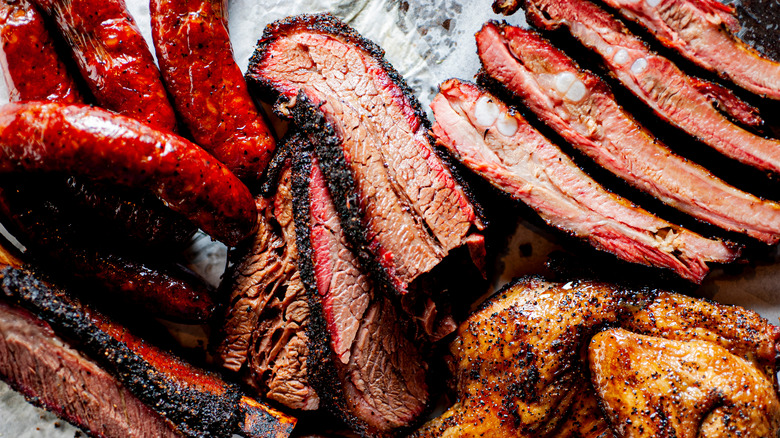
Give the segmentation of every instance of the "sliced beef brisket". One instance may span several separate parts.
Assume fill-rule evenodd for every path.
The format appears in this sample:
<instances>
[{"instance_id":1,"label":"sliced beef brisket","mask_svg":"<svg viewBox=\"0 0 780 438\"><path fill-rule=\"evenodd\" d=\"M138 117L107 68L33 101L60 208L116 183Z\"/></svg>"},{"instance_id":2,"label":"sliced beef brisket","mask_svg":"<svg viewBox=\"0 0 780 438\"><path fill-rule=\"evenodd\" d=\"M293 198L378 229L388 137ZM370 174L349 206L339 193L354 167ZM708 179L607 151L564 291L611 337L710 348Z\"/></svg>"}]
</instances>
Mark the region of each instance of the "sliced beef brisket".
<instances>
[{"instance_id":1,"label":"sliced beef brisket","mask_svg":"<svg viewBox=\"0 0 780 438\"><path fill-rule=\"evenodd\" d=\"M347 245L345 232L317 161L309 149L295 152L293 201L300 258L301 275L308 292L311 309L311 319L308 329L312 343L310 348L311 378L323 400L334 413L362 435L369 436L391 434L393 430L412 424L426 408L428 397L426 381L427 367L420 354L420 344L416 344L396 305L375 288L373 280Z\"/></svg>"},{"instance_id":2,"label":"sliced beef brisket","mask_svg":"<svg viewBox=\"0 0 780 438\"><path fill-rule=\"evenodd\" d=\"M534 32L511 26L491 22L484 25L477 35L478 50L485 72L522 100L539 118L558 132L562 137L602 166L631 184L664 202L699 219L731 231L740 232L770 244L780 241L780 204L762 199L732 187L703 168L675 154L638 123L615 100L607 85L592 73L582 70L566 55ZM640 63L635 67L639 71L646 67Z\"/></svg>"},{"instance_id":3,"label":"sliced beef brisket","mask_svg":"<svg viewBox=\"0 0 780 438\"><path fill-rule=\"evenodd\" d=\"M482 224L465 192L432 148L427 135L428 123L411 91L398 74L384 59L381 49L363 38L345 24L330 15L301 15L276 22L268 26L250 62L247 79L254 87L279 95L277 108L287 116L306 101L321 111L323 120L304 119L297 124L316 137L317 154L322 163L330 189L337 194L334 198L346 232L356 252L364 264L376 273L380 284L402 292L418 276L431 270L453 249L463 245L468 236L482 228ZM333 133L322 133L322 122L332 125Z\"/></svg>"},{"instance_id":4,"label":"sliced beef brisket","mask_svg":"<svg viewBox=\"0 0 780 438\"><path fill-rule=\"evenodd\" d=\"M225 382L215 374L196 368L171 354L148 343L100 313L85 306L66 292L55 288L25 268L4 264L0 270L0 305L18 310L1 313L5 350L0 358L12 360L1 365L5 378L29 396L47 400L46 404L69 420L99 435L105 425L111 425L112 433L128 428L127 436L133 436L132 431L151 431L151 436L176 434L194 437L227 437L238 432L248 437L261 436L288 437L295 420L242 395L236 386ZM46 369L24 367L25 363L51 367L54 373L47 374ZM17 360L17 352L26 356L27 362ZM90 376L94 367L103 371L98 375ZM133 397L126 400L124 387ZM126 424L137 419L144 420L138 424ZM67 406L82 403L81 407Z\"/></svg>"},{"instance_id":5,"label":"sliced beef brisket","mask_svg":"<svg viewBox=\"0 0 780 438\"><path fill-rule=\"evenodd\" d=\"M723 242L709 239L667 222L607 191L585 173L565 154L526 122L520 115L493 96L475 85L450 79L440 86L440 91L431 104L436 120L432 132L462 163L513 197L528 204L548 223L576 236L587 240L595 247L612 253L627 261L672 269L682 277L699 283L709 270L705 262L727 262L733 260L739 252Z\"/></svg>"},{"instance_id":6,"label":"sliced beef brisket","mask_svg":"<svg viewBox=\"0 0 780 438\"><path fill-rule=\"evenodd\" d=\"M107 372L55 335L52 327L30 312L0 300L0 377L35 404L52 412L97 437L139 436L158 437L180 437L173 425L140 401ZM122 400L123 413L115 411L113 405Z\"/></svg>"},{"instance_id":7,"label":"sliced beef brisket","mask_svg":"<svg viewBox=\"0 0 780 438\"><path fill-rule=\"evenodd\" d=\"M252 243L239 248L231 253L234 262L228 283L231 296L226 317L222 327L222 337L217 348L217 356L225 368L241 373L243 380L269 398L294 409L310 410L319 408L319 399L308 380L308 339L306 332L310 313L305 291L296 265L298 257L292 211L291 170L288 164L282 163L276 191L267 198L257 197L260 227ZM281 147L286 148L297 141L295 136Z\"/></svg>"}]
</instances>

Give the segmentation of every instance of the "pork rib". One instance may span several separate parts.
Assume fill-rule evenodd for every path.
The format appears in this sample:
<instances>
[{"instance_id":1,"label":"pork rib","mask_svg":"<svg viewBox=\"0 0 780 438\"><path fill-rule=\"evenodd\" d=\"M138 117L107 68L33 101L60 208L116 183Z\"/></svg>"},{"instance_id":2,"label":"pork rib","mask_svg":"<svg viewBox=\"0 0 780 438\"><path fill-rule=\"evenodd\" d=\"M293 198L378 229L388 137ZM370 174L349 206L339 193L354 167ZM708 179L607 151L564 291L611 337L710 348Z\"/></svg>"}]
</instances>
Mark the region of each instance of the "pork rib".
<instances>
[{"instance_id":1,"label":"pork rib","mask_svg":"<svg viewBox=\"0 0 780 438\"><path fill-rule=\"evenodd\" d=\"M692 135L725 155L757 168L775 173L780 173L780 141L757 136L732 123L712 105L710 97L702 86L701 81L687 75L668 59L653 52L637 37L630 33L626 27L605 10L586 0L575 0L564 2L545 0L527 0L526 5L527 15L536 24L550 29L565 26L580 42L600 55L610 72L635 95L648 105L661 117Z\"/></svg>"},{"instance_id":2,"label":"pork rib","mask_svg":"<svg viewBox=\"0 0 780 438\"><path fill-rule=\"evenodd\" d=\"M308 328L311 343L309 361L312 365L310 378L326 406L354 430L365 436L387 435L414 422L424 411L429 396L426 383L427 367L420 354L420 345L414 343L399 311L391 301L376 290L372 280L347 245L344 230L316 159L311 152L304 149L295 152L293 201L300 260L301 277L308 292L311 316Z\"/></svg>"},{"instance_id":3,"label":"pork rib","mask_svg":"<svg viewBox=\"0 0 780 438\"><path fill-rule=\"evenodd\" d=\"M384 273L376 278L396 291L405 291L409 283L438 264L453 249L463 245L469 235L483 227L473 206L452 174L435 153L427 138L428 123L411 91L398 74L384 59L381 49L363 38L345 24L330 15L302 15L276 22L268 26L250 62L247 78L253 86L279 95L278 108L285 114L306 101L320 110L326 123L333 127L334 133L320 133L321 125L304 120L297 123L310 134L332 137L319 139L317 154L327 171L326 175L345 228L363 262L370 267L378 264Z\"/></svg>"},{"instance_id":4,"label":"pork rib","mask_svg":"<svg viewBox=\"0 0 780 438\"><path fill-rule=\"evenodd\" d=\"M728 185L703 168L675 154L655 138L618 105L607 85L590 72L581 70L569 57L533 32L516 27L489 22L477 34L478 50L485 72L517 96L541 119L577 148L592 158L600 165L640 189L668 204L699 219L728 230L743 233L770 244L780 241L780 204L762 199Z\"/></svg>"},{"instance_id":5,"label":"pork rib","mask_svg":"<svg viewBox=\"0 0 780 438\"><path fill-rule=\"evenodd\" d=\"M732 8L714 0L663 0L656 2L648 2L628 0L603 0L609 5L615 8L627 19L640 23L654 34L662 44L675 50L691 61L732 81L739 86L749 91L775 100L780 99L780 63L766 58L738 38L735 34L740 26Z\"/></svg>"},{"instance_id":6,"label":"pork rib","mask_svg":"<svg viewBox=\"0 0 780 438\"><path fill-rule=\"evenodd\" d=\"M707 261L725 262L733 260L739 253L722 242L708 239L667 222L607 191L577 167L573 161L526 122L522 117L499 100L475 85L455 80L448 80L440 86L440 91L431 104L436 120L432 132L462 163L513 197L528 204L548 223L576 236L588 240L594 247L610 252L627 261L672 269L684 278L699 283L708 272Z\"/></svg>"}]
</instances>

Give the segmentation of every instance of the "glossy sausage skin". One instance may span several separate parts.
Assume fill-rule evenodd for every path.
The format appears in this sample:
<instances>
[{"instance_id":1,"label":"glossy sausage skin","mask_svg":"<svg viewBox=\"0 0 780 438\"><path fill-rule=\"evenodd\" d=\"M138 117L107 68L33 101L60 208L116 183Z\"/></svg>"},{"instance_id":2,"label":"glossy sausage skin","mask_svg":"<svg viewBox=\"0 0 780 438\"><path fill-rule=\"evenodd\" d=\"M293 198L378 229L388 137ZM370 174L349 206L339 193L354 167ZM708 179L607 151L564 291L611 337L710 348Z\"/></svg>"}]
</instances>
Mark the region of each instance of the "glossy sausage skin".
<instances>
[{"instance_id":1,"label":"glossy sausage skin","mask_svg":"<svg viewBox=\"0 0 780 438\"><path fill-rule=\"evenodd\" d=\"M181 213L213 237L229 245L234 245L254 232L258 215L253 198L247 187L213 157L197 146L173 134L157 131L133 119L88 106L33 102L25 104L8 104L0 109L0 172L60 172L151 191L173 210Z\"/></svg>"},{"instance_id":2,"label":"glossy sausage skin","mask_svg":"<svg viewBox=\"0 0 780 438\"><path fill-rule=\"evenodd\" d=\"M63 196L79 211L88 211L99 219L99 226L139 247L180 250L186 247L197 230L190 222L180 215L166 208L158 199L148 192L140 192L108 184L102 184L71 177L65 181ZM73 216L72 221L78 221L78 216Z\"/></svg>"},{"instance_id":3,"label":"glossy sausage skin","mask_svg":"<svg viewBox=\"0 0 780 438\"><path fill-rule=\"evenodd\" d=\"M61 192L55 187L46 194L46 189L53 185L46 177L37 181L9 174L5 178L15 182L2 181L0 185L0 215L4 224L29 250L25 253L50 270L58 272L66 277L87 280L90 287L81 289L94 293L96 299L126 309L127 305L158 317L182 323L203 323L209 320L216 306L213 289L188 269L169 261L171 256L159 249L154 253L136 253L125 248L117 249L117 239L96 227L94 218L82 214L79 221L79 209L61 200Z\"/></svg>"},{"instance_id":4,"label":"glossy sausage skin","mask_svg":"<svg viewBox=\"0 0 780 438\"><path fill-rule=\"evenodd\" d=\"M45 26L42 14L27 0L0 0L0 41L2 48L0 59L11 101L47 100L68 103L76 103L82 100L76 84L56 52L53 40Z\"/></svg>"},{"instance_id":5,"label":"glossy sausage skin","mask_svg":"<svg viewBox=\"0 0 780 438\"><path fill-rule=\"evenodd\" d=\"M40 9L54 18L60 31L70 45L81 73L100 106L110 110L141 121L156 129L174 131L176 127L176 118L152 55L135 22L126 7L124 0L32 0Z\"/></svg>"},{"instance_id":6,"label":"glossy sausage skin","mask_svg":"<svg viewBox=\"0 0 780 438\"><path fill-rule=\"evenodd\" d=\"M244 77L234 59L226 22L226 0L151 0L152 34L163 78L174 99L176 107L196 142L214 155L244 181L258 180L267 165L275 146L274 139L248 92Z\"/></svg>"}]
</instances>

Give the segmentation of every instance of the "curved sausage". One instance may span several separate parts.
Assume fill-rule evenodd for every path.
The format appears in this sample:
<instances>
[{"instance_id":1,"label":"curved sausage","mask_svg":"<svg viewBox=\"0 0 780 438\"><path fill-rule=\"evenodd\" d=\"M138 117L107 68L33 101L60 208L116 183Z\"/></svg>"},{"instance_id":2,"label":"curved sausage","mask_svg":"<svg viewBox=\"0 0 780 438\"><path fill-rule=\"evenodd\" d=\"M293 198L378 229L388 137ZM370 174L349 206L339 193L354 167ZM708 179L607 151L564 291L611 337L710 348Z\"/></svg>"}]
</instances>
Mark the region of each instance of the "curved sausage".
<instances>
[{"instance_id":1,"label":"curved sausage","mask_svg":"<svg viewBox=\"0 0 780 438\"><path fill-rule=\"evenodd\" d=\"M54 43L44 24L43 15L27 0L0 0L0 41L2 45L0 60L11 101L46 100L67 103L76 103L82 100L75 82L56 52Z\"/></svg>"},{"instance_id":2,"label":"curved sausage","mask_svg":"<svg viewBox=\"0 0 780 438\"><path fill-rule=\"evenodd\" d=\"M45 193L52 182L46 179L34 181L16 176L7 176L12 182L4 181L0 186L0 214L4 224L27 248L26 255L36 258L44 265L68 277L81 279L99 287L85 287L85 292L102 301L124 306L128 304L155 316L182 323L202 323L209 320L216 307L214 290L193 272L169 260L171 256L159 250L156 257L146 257L148 253L136 254L126 249L116 251L113 238L97 229L89 216L78 222L73 220L79 210L59 201L61 195L57 189ZM139 256L149 260L141 261Z\"/></svg>"},{"instance_id":3,"label":"curved sausage","mask_svg":"<svg viewBox=\"0 0 780 438\"><path fill-rule=\"evenodd\" d=\"M157 129L174 131L176 127L176 118L152 55L135 22L126 7L124 0L31 0L43 11L53 17L60 31L70 45L81 73L100 106L118 113L140 120Z\"/></svg>"},{"instance_id":4,"label":"curved sausage","mask_svg":"<svg viewBox=\"0 0 780 438\"><path fill-rule=\"evenodd\" d=\"M71 176L65 181L63 195L70 203L78 209L91 211L99 220L102 226L111 230L114 235L121 235L136 246L166 249L182 249L189 244L191 239L197 230L190 222L180 215L166 208L157 198L150 194L129 189L123 190L115 185L86 182ZM74 221L79 220L74 216Z\"/></svg>"},{"instance_id":5,"label":"curved sausage","mask_svg":"<svg viewBox=\"0 0 780 438\"><path fill-rule=\"evenodd\" d=\"M25 104L8 104L0 109L0 173L20 171L52 171L81 175L90 179L109 181L121 185L148 189L161 199L167 206L185 216L214 238L228 245L234 245L254 232L257 221L257 212L253 197L245 185L210 155L197 146L174 134L157 131L133 119L88 106L33 102Z\"/></svg>"},{"instance_id":6,"label":"curved sausage","mask_svg":"<svg viewBox=\"0 0 780 438\"><path fill-rule=\"evenodd\" d=\"M275 146L274 139L248 92L243 75L234 59L226 22L226 0L151 0L152 34L163 78L173 98L177 109L196 142L214 155L240 178L246 181L257 181L269 161Z\"/></svg>"},{"instance_id":7,"label":"curved sausage","mask_svg":"<svg viewBox=\"0 0 780 438\"><path fill-rule=\"evenodd\" d=\"M2 45L0 59L11 101L47 101L63 103L80 103L82 99L76 82L57 52L54 41L46 28L43 16L29 0L0 0L0 41ZM153 245L182 247L195 232L195 228L181 216L163 208L153 196L142 196L131 192L117 193L116 187L103 187L98 184L88 184L71 177L65 185L69 190L61 194L75 204L96 212L114 227L135 240ZM60 181L51 181L60 188Z\"/></svg>"}]
</instances>

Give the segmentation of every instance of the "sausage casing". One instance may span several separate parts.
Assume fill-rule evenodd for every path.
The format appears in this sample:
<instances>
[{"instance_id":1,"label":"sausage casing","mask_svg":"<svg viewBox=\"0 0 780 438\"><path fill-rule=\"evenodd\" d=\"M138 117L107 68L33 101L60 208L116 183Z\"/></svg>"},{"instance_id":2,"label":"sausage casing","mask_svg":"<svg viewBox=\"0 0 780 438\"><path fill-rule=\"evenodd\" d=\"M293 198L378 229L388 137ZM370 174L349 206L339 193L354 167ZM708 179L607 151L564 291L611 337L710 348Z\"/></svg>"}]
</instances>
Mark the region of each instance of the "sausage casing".
<instances>
[{"instance_id":1,"label":"sausage casing","mask_svg":"<svg viewBox=\"0 0 780 438\"><path fill-rule=\"evenodd\" d=\"M60 31L70 46L80 71L100 106L110 110L139 120L157 129L174 131L176 127L176 117L150 50L123 0L33 0L43 11L53 17Z\"/></svg>"},{"instance_id":2,"label":"sausage casing","mask_svg":"<svg viewBox=\"0 0 780 438\"><path fill-rule=\"evenodd\" d=\"M228 245L234 245L251 234L256 227L257 213L253 198L247 187L213 157L197 146L174 134L157 131L135 120L99 109L81 105L33 102L25 104L8 104L0 109L0 172L59 172L149 190L173 210L185 216L214 238Z\"/></svg>"},{"instance_id":3,"label":"sausage casing","mask_svg":"<svg viewBox=\"0 0 780 438\"><path fill-rule=\"evenodd\" d=\"M0 0L0 42L2 46L0 57L11 101L47 100L68 103L76 103L82 100L75 81L58 55L52 38L45 26L43 16L28 0Z\"/></svg>"},{"instance_id":4,"label":"sausage casing","mask_svg":"<svg viewBox=\"0 0 780 438\"><path fill-rule=\"evenodd\" d=\"M274 138L250 96L242 73L234 59L226 22L226 0L151 0L152 34L163 78L174 100L176 108L197 143L213 154L238 176L245 181L258 180L269 161L275 146Z\"/></svg>"}]
</instances>

